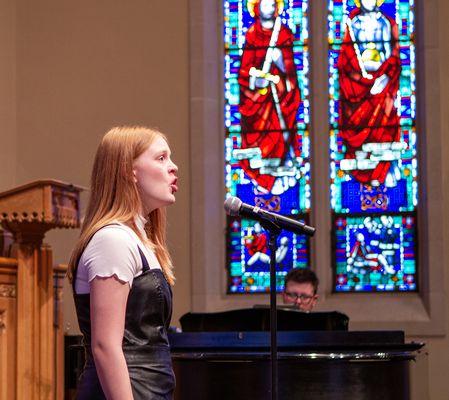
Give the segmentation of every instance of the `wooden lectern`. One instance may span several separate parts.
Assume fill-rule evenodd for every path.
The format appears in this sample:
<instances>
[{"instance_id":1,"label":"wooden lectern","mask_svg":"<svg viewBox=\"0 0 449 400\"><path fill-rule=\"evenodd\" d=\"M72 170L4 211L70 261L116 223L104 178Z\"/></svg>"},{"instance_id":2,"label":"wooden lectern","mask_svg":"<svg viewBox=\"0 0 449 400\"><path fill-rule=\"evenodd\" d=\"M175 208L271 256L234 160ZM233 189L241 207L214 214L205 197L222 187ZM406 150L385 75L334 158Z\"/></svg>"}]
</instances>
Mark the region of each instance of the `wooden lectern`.
<instances>
[{"instance_id":1,"label":"wooden lectern","mask_svg":"<svg viewBox=\"0 0 449 400\"><path fill-rule=\"evenodd\" d=\"M66 271L60 266L53 269L52 252L51 247L43 243L44 233L54 228L78 228L80 224L79 205L79 194L83 188L53 180L43 180L27 184L5 192L0 193L0 222L3 228L12 234L14 240L10 254L0 259L0 400L27 400L62 399L64 388L63 372L56 369L63 365L63 345L62 314L60 310L62 278Z\"/></svg>"}]
</instances>

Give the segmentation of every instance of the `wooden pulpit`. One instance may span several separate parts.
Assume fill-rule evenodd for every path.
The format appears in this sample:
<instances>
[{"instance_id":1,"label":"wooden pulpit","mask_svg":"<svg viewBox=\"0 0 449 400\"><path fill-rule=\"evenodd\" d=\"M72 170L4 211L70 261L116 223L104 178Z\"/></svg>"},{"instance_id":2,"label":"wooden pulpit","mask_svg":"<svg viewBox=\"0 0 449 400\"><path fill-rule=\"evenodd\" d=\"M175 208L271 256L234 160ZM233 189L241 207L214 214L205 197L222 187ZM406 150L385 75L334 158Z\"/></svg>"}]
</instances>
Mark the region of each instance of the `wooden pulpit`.
<instances>
[{"instance_id":1,"label":"wooden pulpit","mask_svg":"<svg viewBox=\"0 0 449 400\"><path fill-rule=\"evenodd\" d=\"M40 180L0 193L0 222L4 230L12 234L13 243L5 257L0 258L0 400L26 400L63 399L63 376L56 371L63 365L61 359L63 355L60 296L63 276L65 272L63 267L53 267L51 246L43 243L44 233L55 228L76 228L80 226L79 195L83 188L53 180Z\"/></svg>"}]
</instances>

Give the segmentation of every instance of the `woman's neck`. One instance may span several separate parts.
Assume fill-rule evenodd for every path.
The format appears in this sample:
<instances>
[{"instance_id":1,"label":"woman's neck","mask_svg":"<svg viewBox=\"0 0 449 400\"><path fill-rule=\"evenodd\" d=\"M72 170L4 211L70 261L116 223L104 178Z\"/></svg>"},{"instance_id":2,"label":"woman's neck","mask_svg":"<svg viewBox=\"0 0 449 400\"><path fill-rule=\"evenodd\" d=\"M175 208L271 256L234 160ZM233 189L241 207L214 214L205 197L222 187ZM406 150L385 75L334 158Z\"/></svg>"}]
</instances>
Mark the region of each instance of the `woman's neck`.
<instances>
[{"instance_id":1,"label":"woman's neck","mask_svg":"<svg viewBox=\"0 0 449 400\"><path fill-rule=\"evenodd\" d=\"M146 236L145 231L145 226L147 222L147 220L143 215L141 212L134 217L134 222L139 231Z\"/></svg>"}]
</instances>

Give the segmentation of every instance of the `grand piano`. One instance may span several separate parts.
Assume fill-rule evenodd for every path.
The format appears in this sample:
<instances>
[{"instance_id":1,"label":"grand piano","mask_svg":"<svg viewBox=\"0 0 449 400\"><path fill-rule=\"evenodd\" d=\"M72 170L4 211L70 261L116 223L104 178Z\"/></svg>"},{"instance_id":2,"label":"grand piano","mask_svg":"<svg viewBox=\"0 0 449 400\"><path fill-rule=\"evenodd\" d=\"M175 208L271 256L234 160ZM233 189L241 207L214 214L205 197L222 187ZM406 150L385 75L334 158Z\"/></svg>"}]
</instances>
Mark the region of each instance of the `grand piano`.
<instances>
[{"instance_id":1,"label":"grand piano","mask_svg":"<svg viewBox=\"0 0 449 400\"><path fill-rule=\"evenodd\" d=\"M278 329L278 399L333 400L410 399L409 382L409 364L417 355L422 343L405 343L403 331L348 331L348 316L337 312L327 313L303 313L289 309L277 309ZM218 313L189 313L180 318L183 333L173 333L169 335L177 384L175 395L176 400L198 399L227 400L271 399L269 308L259 308L235 310Z\"/></svg>"}]
</instances>

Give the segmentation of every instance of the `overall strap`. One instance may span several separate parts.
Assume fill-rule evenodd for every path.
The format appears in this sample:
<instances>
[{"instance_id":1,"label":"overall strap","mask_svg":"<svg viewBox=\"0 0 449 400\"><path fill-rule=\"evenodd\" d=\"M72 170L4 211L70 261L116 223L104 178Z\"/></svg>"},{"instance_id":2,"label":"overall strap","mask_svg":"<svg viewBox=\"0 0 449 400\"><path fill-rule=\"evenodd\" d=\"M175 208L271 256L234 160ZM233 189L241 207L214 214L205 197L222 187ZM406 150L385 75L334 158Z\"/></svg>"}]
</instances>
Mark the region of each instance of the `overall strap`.
<instances>
[{"instance_id":1,"label":"overall strap","mask_svg":"<svg viewBox=\"0 0 449 400\"><path fill-rule=\"evenodd\" d=\"M146 272L146 271L150 270L150 268L147 260L143 252L140 247L141 246L137 246L141 258L142 264L142 272Z\"/></svg>"}]
</instances>

